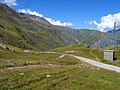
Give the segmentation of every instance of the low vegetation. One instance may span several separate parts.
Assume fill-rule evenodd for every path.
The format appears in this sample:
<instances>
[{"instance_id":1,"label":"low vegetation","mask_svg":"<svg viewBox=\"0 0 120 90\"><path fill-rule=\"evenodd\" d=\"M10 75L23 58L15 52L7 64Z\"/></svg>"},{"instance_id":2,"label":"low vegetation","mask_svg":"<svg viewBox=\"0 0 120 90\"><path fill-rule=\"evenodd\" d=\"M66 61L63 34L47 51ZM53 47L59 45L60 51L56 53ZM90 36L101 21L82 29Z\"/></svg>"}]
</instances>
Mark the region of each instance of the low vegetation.
<instances>
[{"instance_id":1,"label":"low vegetation","mask_svg":"<svg viewBox=\"0 0 120 90\"><path fill-rule=\"evenodd\" d=\"M41 19L37 21L32 18L31 19L29 15L19 13L16 11L12 9L8 6L0 2L0 43L2 43L16 47L24 49L37 50L43 50L43 51L59 47L68 45L72 43L78 43L69 35L65 34L65 33L58 30L46 20L40 17L38 18ZM37 17L35 16L33 15L33 17ZM50 25L45 25L48 24Z\"/></svg>"},{"instance_id":2,"label":"low vegetation","mask_svg":"<svg viewBox=\"0 0 120 90\"><path fill-rule=\"evenodd\" d=\"M0 90L9 90L7 89L14 90L28 90L26 89L33 90L31 89L38 90L97 90L114 90L114 88L117 90L119 90L120 80L120 74L118 73L107 70L102 69L92 66L74 58L66 55L61 54L57 54L53 53L52 54L44 53L37 53L29 52L27 53L19 51L11 51L6 49L0 48ZM90 51L90 49L86 50L84 46L78 45L72 45L72 47L75 46L74 50L73 52L73 48L69 49L68 50L66 46L64 49L66 50L63 50L63 48L54 50L52 51L62 50L58 52L65 52L66 51L73 54L78 55L78 53L72 53L76 50L87 51L86 53ZM80 46L85 49L77 49L80 48ZM69 48L71 47L70 45ZM90 54L85 54L88 55Z\"/></svg>"},{"instance_id":3,"label":"low vegetation","mask_svg":"<svg viewBox=\"0 0 120 90\"><path fill-rule=\"evenodd\" d=\"M114 47L100 48L88 48L83 45L70 45L68 46L59 48L51 50L49 51L64 53L75 55L80 56L91 59L105 63L110 64L117 66L120 66L120 46ZM104 50L115 50L115 60L113 62L107 61L103 59L104 53L103 55Z\"/></svg>"},{"instance_id":4,"label":"low vegetation","mask_svg":"<svg viewBox=\"0 0 120 90\"><path fill-rule=\"evenodd\" d=\"M65 27L59 27L59 31L57 27L58 26L54 26L49 23L49 22L42 18L38 18L43 21L37 21L32 18L36 16L31 16L20 13L18 13L6 5L1 3L0 4L0 90L115 90L120 90L120 74L112 71L102 69L92 66L77 59L71 56L66 55L70 54L84 57L96 60L102 62L112 64L118 66L120 66L120 47L114 47L116 48L111 47L106 49L114 49L116 52L115 56L116 60L112 62L104 61L103 58L103 50L105 49L89 48L93 43L93 47L95 42L104 37L106 35L102 33L97 31L89 30L83 30L75 31L72 36L70 32L66 32L60 31L60 29ZM88 47L86 47L82 45L73 45L67 46L65 45L74 44L78 43L82 43L88 46ZM48 50L53 52L57 52L58 53L38 52L41 51L46 51ZM104 39L99 42L102 44L101 42L105 43ZM87 39L86 36L90 36ZM65 46L67 47L63 47L61 46ZM62 47L58 48L56 47ZM52 49L56 48L58 49Z\"/></svg>"},{"instance_id":5,"label":"low vegetation","mask_svg":"<svg viewBox=\"0 0 120 90\"><path fill-rule=\"evenodd\" d=\"M115 50L115 60L113 62L109 62L104 60L102 62L109 64L115 65L116 66L120 66L120 46L116 46L118 47L108 47L104 49L111 50Z\"/></svg>"},{"instance_id":6,"label":"low vegetation","mask_svg":"<svg viewBox=\"0 0 120 90\"><path fill-rule=\"evenodd\" d=\"M92 48L88 48L85 46L81 44L76 45L74 44L72 45L70 45L65 47L57 48L49 51L64 53L75 55L84 57L96 60L100 61L103 60L103 49Z\"/></svg>"}]
</instances>

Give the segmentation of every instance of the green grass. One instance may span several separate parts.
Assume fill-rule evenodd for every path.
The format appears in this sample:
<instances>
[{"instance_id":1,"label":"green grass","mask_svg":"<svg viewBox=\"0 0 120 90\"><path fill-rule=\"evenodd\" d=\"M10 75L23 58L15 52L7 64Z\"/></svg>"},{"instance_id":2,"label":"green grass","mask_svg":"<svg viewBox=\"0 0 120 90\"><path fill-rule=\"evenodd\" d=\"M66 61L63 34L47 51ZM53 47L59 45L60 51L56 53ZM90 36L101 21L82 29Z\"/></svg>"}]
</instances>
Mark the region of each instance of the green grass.
<instances>
[{"instance_id":1,"label":"green grass","mask_svg":"<svg viewBox=\"0 0 120 90\"><path fill-rule=\"evenodd\" d=\"M68 45L72 43L76 43L76 42L72 37L65 34L58 30L53 26L48 27L45 25L37 22L37 21L29 19L28 17L23 15L24 16L20 15L20 19L18 16L15 20L15 18L11 16L10 17L0 11L1 13L0 18L1 20L0 25L5 28L0 28L0 35L2 35L1 39L0 37L0 42L2 42L9 45L23 49L31 49L44 51L59 47Z\"/></svg>"},{"instance_id":2,"label":"green grass","mask_svg":"<svg viewBox=\"0 0 120 90\"><path fill-rule=\"evenodd\" d=\"M105 63L110 64L117 66L120 66L120 46L116 47L110 47L102 49L98 48L88 48L82 45L69 45L69 46L58 48L51 50L49 51L64 53L75 55L80 56L91 59ZM115 50L115 56L116 60L115 60L111 62L112 61L107 61L103 59L104 53L103 55L104 50ZM74 52L69 52L69 51L73 51Z\"/></svg>"},{"instance_id":3,"label":"green grass","mask_svg":"<svg viewBox=\"0 0 120 90\"><path fill-rule=\"evenodd\" d=\"M31 89L38 90L97 90L115 90L113 89L119 90L120 88L119 86L120 82L120 74L113 72L105 70L100 69L100 70L94 67L88 65L84 65L80 64L78 65L72 65L59 67L53 68L48 68L30 69L24 70L24 69L19 71L13 72L0 73L0 89L2 90L9 89L26 90L33 90ZM47 75L50 75L50 77L47 77Z\"/></svg>"},{"instance_id":4,"label":"green grass","mask_svg":"<svg viewBox=\"0 0 120 90\"><path fill-rule=\"evenodd\" d=\"M27 53L12 51L0 48L0 90L115 90L113 89L118 90L120 89L119 84L120 86L120 74L115 72L98 68L95 67L80 61L72 57L66 56L68 55L62 56L60 55L62 54L57 54L37 53ZM42 66L44 67L36 67L33 65L37 65Z\"/></svg>"},{"instance_id":5,"label":"green grass","mask_svg":"<svg viewBox=\"0 0 120 90\"><path fill-rule=\"evenodd\" d=\"M70 45L65 47L57 48L49 51L64 53L75 55L84 57L92 59L98 60L98 61L103 59L103 53L102 49L92 48L88 48L80 44L81 45L77 45L73 44L74 45Z\"/></svg>"},{"instance_id":6,"label":"green grass","mask_svg":"<svg viewBox=\"0 0 120 90\"><path fill-rule=\"evenodd\" d=\"M109 64L115 65L120 67L120 46L116 46L118 47L109 47L104 49L111 50L115 50L115 60L112 62L107 61L103 60L102 62Z\"/></svg>"},{"instance_id":7,"label":"green grass","mask_svg":"<svg viewBox=\"0 0 120 90\"><path fill-rule=\"evenodd\" d=\"M21 66L27 65L32 64L30 65L38 64L38 65L42 63L42 64L47 63L45 64L49 63L53 63L62 65L66 64L64 65L69 65L78 63L78 60L74 60L74 59L73 57L65 56L62 58L60 58L58 57L62 55L58 54L51 54L45 53L47 54L43 53L45 54L41 53L30 53L18 52L7 50L0 48L0 68L5 67Z\"/></svg>"},{"instance_id":8,"label":"green grass","mask_svg":"<svg viewBox=\"0 0 120 90\"><path fill-rule=\"evenodd\" d=\"M42 61L43 59L44 61L43 62L45 62L45 60L48 60L49 58L49 61L51 57L51 59L60 56L58 55L45 54L41 54L29 53L25 53L17 52L6 50L1 50L0 53L0 64L1 62L0 67L4 67L17 66L21 66L27 63L34 62L33 64L36 63L38 63Z\"/></svg>"}]
</instances>

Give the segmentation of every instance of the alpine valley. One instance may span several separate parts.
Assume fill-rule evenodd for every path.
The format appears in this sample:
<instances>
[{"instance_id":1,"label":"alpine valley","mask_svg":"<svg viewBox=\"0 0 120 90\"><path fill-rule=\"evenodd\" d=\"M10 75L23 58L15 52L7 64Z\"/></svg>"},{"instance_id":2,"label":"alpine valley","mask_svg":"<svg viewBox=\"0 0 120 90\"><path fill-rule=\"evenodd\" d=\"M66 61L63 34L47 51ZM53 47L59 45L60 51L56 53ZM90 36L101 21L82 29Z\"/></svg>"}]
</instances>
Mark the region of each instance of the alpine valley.
<instances>
[{"instance_id":1,"label":"alpine valley","mask_svg":"<svg viewBox=\"0 0 120 90\"><path fill-rule=\"evenodd\" d=\"M93 48L102 48L110 46L114 44L114 39L112 31L105 33L96 30L82 29L73 29L68 27L58 26L53 25L48 22L45 18L36 16L35 15L31 15L20 13L12 9L8 6L2 3L0 3L0 42L4 47L4 45L11 46L23 49L36 50L42 50L42 51L65 46L72 44L83 44L88 47ZM116 40L116 42L119 46L120 42L120 34L119 30L116 30L115 36Z\"/></svg>"}]
</instances>

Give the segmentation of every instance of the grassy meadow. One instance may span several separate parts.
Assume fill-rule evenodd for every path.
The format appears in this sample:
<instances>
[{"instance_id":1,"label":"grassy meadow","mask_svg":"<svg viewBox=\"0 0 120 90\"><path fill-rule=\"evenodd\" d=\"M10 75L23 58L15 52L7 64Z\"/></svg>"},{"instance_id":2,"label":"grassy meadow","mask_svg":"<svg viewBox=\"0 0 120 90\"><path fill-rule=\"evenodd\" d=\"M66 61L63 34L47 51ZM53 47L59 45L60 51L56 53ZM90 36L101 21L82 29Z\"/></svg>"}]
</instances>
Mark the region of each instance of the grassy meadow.
<instances>
[{"instance_id":1,"label":"grassy meadow","mask_svg":"<svg viewBox=\"0 0 120 90\"><path fill-rule=\"evenodd\" d=\"M0 90L115 90L120 90L120 74L118 73L107 70L101 69L90 65L74 58L66 55L58 54L52 53L54 54L46 53L33 53L35 52L27 53L19 51L12 51L1 48L0 49ZM98 57L92 56L96 50L97 49L87 49L84 47L80 45L72 45L67 47L51 50L52 51L74 54L74 55L78 55L86 57L89 57L98 60L95 58L101 59L102 57L102 53L99 53L101 50L96 51L101 55ZM89 53L93 52L92 53L92 54Z\"/></svg>"},{"instance_id":2,"label":"grassy meadow","mask_svg":"<svg viewBox=\"0 0 120 90\"><path fill-rule=\"evenodd\" d=\"M74 45L70 45L65 47L58 48L51 50L50 51L63 53L75 55L80 56L91 59L101 62L113 65L118 66L120 66L120 46L116 47L112 47L102 48L88 48L82 45L78 45L72 44ZM116 58L113 62L107 61L103 59L104 53L103 55L104 50L115 50L115 58Z\"/></svg>"}]
</instances>

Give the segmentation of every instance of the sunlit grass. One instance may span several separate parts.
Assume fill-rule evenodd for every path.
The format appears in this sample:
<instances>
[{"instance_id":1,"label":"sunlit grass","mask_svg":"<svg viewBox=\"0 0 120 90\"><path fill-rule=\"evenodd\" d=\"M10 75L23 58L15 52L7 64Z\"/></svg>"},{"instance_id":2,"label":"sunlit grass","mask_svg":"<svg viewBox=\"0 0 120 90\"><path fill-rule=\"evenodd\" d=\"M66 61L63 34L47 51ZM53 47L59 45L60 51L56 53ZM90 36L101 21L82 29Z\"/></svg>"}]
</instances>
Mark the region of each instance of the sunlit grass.
<instances>
[{"instance_id":1,"label":"sunlit grass","mask_svg":"<svg viewBox=\"0 0 120 90\"><path fill-rule=\"evenodd\" d=\"M120 66L120 46L116 47L110 47L101 49L103 48L88 48L82 45L69 45L69 46L58 48L51 50L50 51L58 52L70 54L80 56L91 59L105 63L110 64L117 66ZM104 54L104 50L115 50L115 56L116 60L115 60L111 62L112 61L107 61L103 59Z\"/></svg>"},{"instance_id":2,"label":"sunlit grass","mask_svg":"<svg viewBox=\"0 0 120 90\"><path fill-rule=\"evenodd\" d=\"M25 70L27 69L19 70L21 71L11 72L1 73L0 76L0 89L13 89L24 90L28 89L45 90L64 90L68 89L69 90L97 90L114 90L115 87L117 89L115 90L119 90L120 78L120 74L114 72L101 69L90 66L86 64L81 64L77 65L72 65L53 68L45 68L29 69ZM50 75L49 76L49 77L46 76Z\"/></svg>"},{"instance_id":3,"label":"sunlit grass","mask_svg":"<svg viewBox=\"0 0 120 90\"><path fill-rule=\"evenodd\" d=\"M12 51L0 48L0 90L29 90L27 89L32 90L114 90L114 89L118 90L120 89L119 84L120 86L120 74L115 72L98 68L83 62L77 59L67 55L60 54L40 53L28 53ZM61 52L69 51L73 50L73 48L69 49L67 49L66 50L67 46L64 51L60 49L58 49L62 51ZM90 49L84 49L84 46L81 50L90 51ZM75 47L74 51L75 50L79 50L78 51L81 49L77 49L80 47ZM94 52L97 50L95 49L94 48L92 52ZM80 55L73 52L72 53L73 54L78 55ZM55 52L57 50L56 48Z\"/></svg>"}]
</instances>

